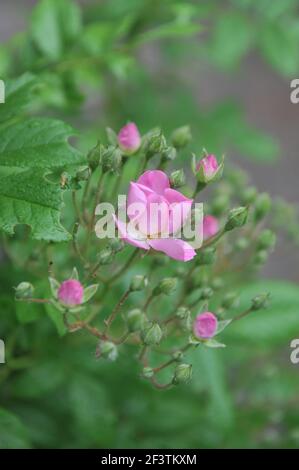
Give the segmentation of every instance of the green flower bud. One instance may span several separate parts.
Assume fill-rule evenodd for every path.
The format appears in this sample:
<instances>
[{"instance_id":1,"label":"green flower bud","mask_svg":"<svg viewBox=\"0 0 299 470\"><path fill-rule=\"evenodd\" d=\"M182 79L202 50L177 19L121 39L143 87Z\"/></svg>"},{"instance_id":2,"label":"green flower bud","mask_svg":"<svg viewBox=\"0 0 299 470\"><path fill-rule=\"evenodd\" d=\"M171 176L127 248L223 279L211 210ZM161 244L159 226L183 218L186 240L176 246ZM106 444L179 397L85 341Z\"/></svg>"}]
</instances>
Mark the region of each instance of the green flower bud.
<instances>
[{"instance_id":1,"label":"green flower bud","mask_svg":"<svg viewBox=\"0 0 299 470\"><path fill-rule=\"evenodd\" d=\"M257 194L257 189L254 187L248 187L242 192L241 197L242 203L245 205L251 204L256 200Z\"/></svg>"},{"instance_id":2,"label":"green flower bud","mask_svg":"<svg viewBox=\"0 0 299 470\"><path fill-rule=\"evenodd\" d=\"M199 265L210 265L214 263L216 259L216 251L215 247L209 247L205 249L199 251L197 256L197 260L196 260Z\"/></svg>"},{"instance_id":3,"label":"green flower bud","mask_svg":"<svg viewBox=\"0 0 299 470\"><path fill-rule=\"evenodd\" d=\"M145 289L148 284L148 280L146 276L142 275L135 275L131 281L130 288L131 291L139 291Z\"/></svg>"},{"instance_id":4,"label":"green flower bud","mask_svg":"<svg viewBox=\"0 0 299 470\"><path fill-rule=\"evenodd\" d=\"M187 383L191 380L192 376L192 365L188 364L178 364L175 369L175 370L172 382L175 385L184 384L182 383Z\"/></svg>"},{"instance_id":5,"label":"green flower bud","mask_svg":"<svg viewBox=\"0 0 299 470\"><path fill-rule=\"evenodd\" d=\"M182 306L178 308L175 314L178 318L183 319L185 319L187 316L191 314L190 310L186 307L184 306Z\"/></svg>"},{"instance_id":6,"label":"green flower bud","mask_svg":"<svg viewBox=\"0 0 299 470\"><path fill-rule=\"evenodd\" d=\"M25 299L32 298L33 296L34 291L34 287L31 283L27 282L21 282L15 289L15 299Z\"/></svg>"},{"instance_id":7,"label":"green flower bud","mask_svg":"<svg viewBox=\"0 0 299 470\"><path fill-rule=\"evenodd\" d=\"M156 129L151 132L145 136L144 143L144 151L146 155L147 160L148 159L152 157L156 154L162 153L166 148L167 147L166 140L162 133L160 129Z\"/></svg>"},{"instance_id":8,"label":"green flower bud","mask_svg":"<svg viewBox=\"0 0 299 470\"><path fill-rule=\"evenodd\" d=\"M270 295L269 293L263 293L259 295L258 295L252 299L252 300L251 310L255 310L253 311L259 310L265 308L269 305Z\"/></svg>"},{"instance_id":9,"label":"green flower bud","mask_svg":"<svg viewBox=\"0 0 299 470\"><path fill-rule=\"evenodd\" d=\"M90 178L91 174L91 168L87 166L85 167L83 167L77 171L76 176L77 181L86 181Z\"/></svg>"},{"instance_id":10,"label":"green flower bud","mask_svg":"<svg viewBox=\"0 0 299 470\"><path fill-rule=\"evenodd\" d=\"M184 355L182 351L176 351L172 354L172 358L176 361L179 362L182 360L183 356Z\"/></svg>"},{"instance_id":11,"label":"green flower bud","mask_svg":"<svg viewBox=\"0 0 299 470\"><path fill-rule=\"evenodd\" d=\"M120 169L122 160L122 154L121 150L117 147L112 146L108 146L108 147L103 149L101 153L101 158L100 162L104 173L109 172L116 172Z\"/></svg>"},{"instance_id":12,"label":"green flower bud","mask_svg":"<svg viewBox=\"0 0 299 470\"><path fill-rule=\"evenodd\" d=\"M105 265L109 264L113 261L114 257L114 254L111 248L110 247L106 247L100 251L98 258L98 263L99 261L100 265Z\"/></svg>"},{"instance_id":13,"label":"green flower bud","mask_svg":"<svg viewBox=\"0 0 299 470\"><path fill-rule=\"evenodd\" d=\"M171 139L173 145L178 149L182 148L188 145L190 142L192 138L190 126L186 125L176 129L172 134Z\"/></svg>"},{"instance_id":14,"label":"green flower bud","mask_svg":"<svg viewBox=\"0 0 299 470\"><path fill-rule=\"evenodd\" d=\"M215 278L214 278L211 283L211 288L212 286L213 290L220 290L224 285L224 281L219 277Z\"/></svg>"},{"instance_id":15,"label":"green flower bud","mask_svg":"<svg viewBox=\"0 0 299 470\"><path fill-rule=\"evenodd\" d=\"M144 367L142 371L142 375L144 378L149 379L153 377L154 373L153 369L149 367Z\"/></svg>"},{"instance_id":16,"label":"green flower bud","mask_svg":"<svg viewBox=\"0 0 299 470\"><path fill-rule=\"evenodd\" d=\"M257 265L261 265L265 263L267 261L268 257L268 252L265 250L260 250L254 255L253 259L253 263Z\"/></svg>"},{"instance_id":17,"label":"green flower bud","mask_svg":"<svg viewBox=\"0 0 299 470\"><path fill-rule=\"evenodd\" d=\"M143 329L147 323L147 317L140 309L136 308L131 310L130 310L127 315L126 320L129 331L132 332L139 331Z\"/></svg>"},{"instance_id":18,"label":"green flower bud","mask_svg":"<svg viewBox=\"0 0 299 470\"><path fill-rule=\"evenodd\" d=\"M254 212L254 220L257 222L264 218L271 208L271 201L270 196L266 193L262 193L257 196L255 203Z\"/></svg>"},{"instance_id":19,"label":"green flower bud","mask_svg":"<svg viewBox=\"0 0 299 470\"><path fill-rule=\"evenodd\" d=\"M211 212L216 216L218 216L222 214L228 209L229 203L230 200L228 195L227 194L224 194L216 196L212 202L211 207Z\"/></svg>"},{"instance_id":20,"label":"green flower bud","mask_svg":"<svg viewBox=\"0 0 299 470\"><path fill-rule=\"evenodd\" d=\"M259 235L257 241L257 245L258 249L267 249L272 248L275 244L276 240L276 236L274 232L268 229L264 229Z\"/></svg>"},{"instance_id":21,"label":"green flower bud","mask_svg":"<svg viewBox=\"0 0 299 470\"><path fill-rule=\"evenodd\" d=\"M167 162L167 161L171 161L175 159L177 155L176 149L173 147L166 147L162 152L162 161Z\"/></svg>"},{"instance_id":22,"label":"green flower bud","mask_svg":"<svg viewBox=\"0 0 299 470\"><path fill-rule=\"evenodd\" d=\"M171 173L170 178L170 183L172 188L179 188L185 185L186 180L185 178L185 174L183 169L179 169Z\"/></svg>"},{"instance_id":23,"label":"green flower bud","mask_svg":"<svg viewBox=\"0 0 299 470\"><path fill-rule=\"evenodd\" d=\"M118 356L118 352L117 348L115 344L109 341L100 341L100 342L97 349L97 357L102 357L107 360L112 361L116 360L117 356Z\"/></svg>"},{"instance_id":24,"label":"green flower bud","mask_svg":"<svg viewBox=\"0 0 299 470\"><path fill-rule=\"evenodd\" d=\"M229 213L227 223L226 221L225 227L225 231L229 231L235 229L233 228L241 227L246 223L248 216L248 208L246 207L240 207L238 208L232 209Z\"/></svg>"},{"instance_id":25,"label":"green flower bud","mask_svg":"<svg viewBox=\"0 0 299 470\"><path fill-rule=\"evenodd\" d=\"M100 160L103 147L100 143L99 141L97 144L97 145L88 152L87 159L89 165L92 171L93 171L98 167Z\"/></svg>"},{"instance_id":26,"label":"green flower bud","mask_svg":"<svg viewBox=\"0 0 299 470\"><path fill-rule=\"evenodd\" d=\"M212 291L214 290L209 287L205 287L204 289L203 287L200 298L203 300L207 300L211 298L212 297L214 292Z\"/></svg>"},{"instance_id":27,"label":"green flower bud","mask_svg":"<svg viewBox=\"0 0 299 470\"><path fill-rule=\"evenodd\" d=\"M163 335L161 328L158 323L153 322L149 322L141 331L141 338L144 344L149 346L154 345L158 345L162 339Z\"/></svg>"},{"instance_id":28,"label":"green flower bud","mask_svg":"<svg viewBox=\"0 0 299 470\"><path fill-rule=\"evenodd\" d=\"M227 293L226 293L222 300L221 306L225 309L228 309L237 307L239 302L239 298L237 293L233 292L229 292Z\"/></svg>"},{"instance_id":29,"label":"green flower bud","mask_svg":"<svg viewBox=\"0 0 299 470\"><path fill-rule=\"evenodd\" d=\"M176 290L178 281L177 280L176 278L169 278L171 277L167 278L162 279L162 280L158 286L156 286L153 292L154 295L158 295L162 293L166 295L170 295Z\"/></svg>"},{"instance_id":30,"label":"green flower bud","mask_svg":"<svg viewBox=\"0 0 299 470\"><path fill-rule=\"evenodd\" d=\"M124 241L119 238L113 238L109 240L108 244L111 249L114 253L120 252L124 247Z\"/></svg>"},{"instance_id":31,"label":"green flower bud","mask_svg":"<svg viewBox=\"0 0 299 470\"><path fill-rule=\"evenodd\" d=\"M250 243L248 239L244 237L240 237L240 238L236 240L235 244L235 248L238 250L242 251L247 249L248 248Z\"/></svg>"}]
</instances>

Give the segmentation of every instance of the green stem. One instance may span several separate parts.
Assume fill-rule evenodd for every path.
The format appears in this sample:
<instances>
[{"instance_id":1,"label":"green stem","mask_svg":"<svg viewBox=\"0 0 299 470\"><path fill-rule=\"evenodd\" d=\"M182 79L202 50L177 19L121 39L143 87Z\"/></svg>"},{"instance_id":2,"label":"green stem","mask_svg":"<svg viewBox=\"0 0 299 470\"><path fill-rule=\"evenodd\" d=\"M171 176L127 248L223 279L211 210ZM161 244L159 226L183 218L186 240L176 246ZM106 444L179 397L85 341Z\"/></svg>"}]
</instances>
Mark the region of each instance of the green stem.
<instances>
[{"instance_id":1,"label":"green stem","mask_svg":"<svg viewBox=\"0 0 299 470\"><path fill-rule=\"evenodd\" d=\"M116 316L120 310L127 299L132 290L128 289L122 296L110 315L104 322L106 326L104 330L104 333L106 333L109 329Z\"/></svg>"}]
</instances>

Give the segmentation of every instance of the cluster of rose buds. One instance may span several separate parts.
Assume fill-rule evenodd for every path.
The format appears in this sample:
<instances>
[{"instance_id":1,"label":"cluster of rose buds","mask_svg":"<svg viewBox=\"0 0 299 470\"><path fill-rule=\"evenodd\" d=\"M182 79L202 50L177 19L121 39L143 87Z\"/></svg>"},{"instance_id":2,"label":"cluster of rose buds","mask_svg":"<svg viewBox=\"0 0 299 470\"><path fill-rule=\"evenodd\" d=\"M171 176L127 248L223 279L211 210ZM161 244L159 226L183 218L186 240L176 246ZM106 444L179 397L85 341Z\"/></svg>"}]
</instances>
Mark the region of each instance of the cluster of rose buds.
<instances>
[{"instance_id":1,"label":"cluster of rose buds","mask_svg":"<svg viewBox=\"0 0 299 470\"><path fill-rule=\"evenodd\" d=\"M167 167L177 159L183 150L185 156L191 141L190 126L184 126L175 130L168 141L160 129L154 129L142 136L135 123L130 122L117 133L107 128L107 143L100 142L88 153L86 169L76 176L77 181L86 185L81 196L81 205L75 204L76 218L72 239L74 259L80 273L74 268L72 274L60 283L52 275L49 280L51 295L45 299L34 299L34 288L30 283L22 282L16 289L16 299L31 302L48 302L62 315L67 332L74 333L82 330L96 338L96 357L116 361L120 347L129 342L139 348L140 374L159 389L188 382L192 375L192 365L183 361L190 350L197 347L224 347L217 337L232 323L255 311L265 308L268 302L268 294L259 294L245 310L238 311L239 300L238 283L255 272L266 260L275 243L275 234L262 225L271 208L271 201L268 195L247 184L244 174L227 164L224 172L224 160L205 150L200 157L190 155L191 172L186 178L185 169L180 168L168 173ZM113 220L118 232L118 237L102 241L94 237L95 209L100 201L112 200L119 192L125 165L135 163L135 176L128 184L128 204L125 221L115 214ZM193 204L196 199L205 202L201 222L202 244L198 247L178 233L189 222L196 220L196 209ZM159 374L166 369L172 370L168 381L161 383ZM208 201L204 201L203 190L212 184ZM169 357L163 362L156 362L161 351ZM159 273L166 269L169 274L166 278ZM143 208L136 216L136 204ZM152 206L159 208L153 216ZM112 308L109 296L115 299ZM96 283L89 285L91 279L96 279ZM171 347L165 352L168 343Z\"/></svg>"}]
</instances>

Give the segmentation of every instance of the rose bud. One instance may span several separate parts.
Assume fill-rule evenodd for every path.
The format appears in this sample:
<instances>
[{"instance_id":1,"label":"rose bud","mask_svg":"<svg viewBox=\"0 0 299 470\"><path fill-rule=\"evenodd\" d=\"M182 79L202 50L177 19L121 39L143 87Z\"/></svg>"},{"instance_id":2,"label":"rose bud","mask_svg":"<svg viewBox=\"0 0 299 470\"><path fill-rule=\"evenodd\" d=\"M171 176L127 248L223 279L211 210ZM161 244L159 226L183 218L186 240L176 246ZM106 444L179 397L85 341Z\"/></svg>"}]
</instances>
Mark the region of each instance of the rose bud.
<instances>
[{"instance_id":1,"label":"rose bud","mask_svg":"<svg viewBox=\"0 0 299 470\"><path fill-rule=\"evenodd\" d=\"M223 168L223 161L219 165L217 159L213 154L209 154L203 158L196 164L194 160L193 166L194 172L196 176L199 183L206 184L213 181L217 179L221 176Z\"/></svg>"},{"instance_id":2,"label":"rose bud","mask_svg":"<svg viewBox=\"0 0 299 470\"><path fill-rule=\"evenodd\" d=\"M119 146L123 152L130 155L136 152L140 148L141 142L141 137L138 129L135 123L130 122L121 129L118 135L118 142Z\"/></svg>"},{"instance_id":3,"label":"rose bud","mask_svg":"<svg viewBox=\"0 0 299 470\"><path fill-rule=\"evenodd\" d=\"M209 312L203 312L205 313L198 314L195 319L193 326L194 335L198 338L204 339L208 339L211 338L215 335L217 328L218 322L216 317L213 313Z\"/></svg>"},{"instance_id":4,"label":"rose bud","mask_svg":"<svg viewBox=\"0 0 299 470\"><path fill-rule=\"evenodd\" d=\"M58 300L65 305L70 306L80 305L83 301L84 289L80 282L74 279L70 279L63 282L60 286L58 292Z\"/></svg>"}]
</instances>

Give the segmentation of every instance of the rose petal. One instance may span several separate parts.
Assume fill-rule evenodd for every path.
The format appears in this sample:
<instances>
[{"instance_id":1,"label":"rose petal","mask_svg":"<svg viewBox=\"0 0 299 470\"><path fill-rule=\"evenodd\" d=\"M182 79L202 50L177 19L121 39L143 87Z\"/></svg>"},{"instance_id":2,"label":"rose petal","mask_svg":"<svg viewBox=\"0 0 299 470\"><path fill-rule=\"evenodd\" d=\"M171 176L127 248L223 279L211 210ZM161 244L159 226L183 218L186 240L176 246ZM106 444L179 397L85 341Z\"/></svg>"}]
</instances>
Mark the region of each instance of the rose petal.
<instances>
[{"instance_id":1,"label":"rose petal","mask_svg":"<svg viewBox=\"0 0 299 470\"><path fill-rule=\"evenodd\" d=\"M162 171L158 170L148 170L140 176L137 182L138 183L143 185L149 188L153 191L161 195L163 195L165 190L170 187L168 176Z\"/></svg>"},{"instance_id":2,"label":"rose petal","mask_svg":"<svg viewBox=\"0 0 299 470\"><path fill-rule=\"evenodd\" d=\"M123 240L128 243L134 246L147 250L150 248L147 242L142 240L143 235L141 234L140 233L140 238L136 237L138 236L138 232L134 231L129 231L127 227L127 224L123 222L116 218L116 216L113 216L116 225L118 229L120 235Z\"/></svg>"},{"instance_id":3,"label":"rose petal","mask_svg":"<svg viewBox=\"0 0 299 470\"><path fill-rule=\"evenodd\" d=\"M154 249L158 251L162 251L170 257L177 260L186 262L192 259L196 255L195 251L190 244L182 240L170 238L164 238L159 239L154 239L148 240L148 244Z\"/></svg>"}]
</instances>

